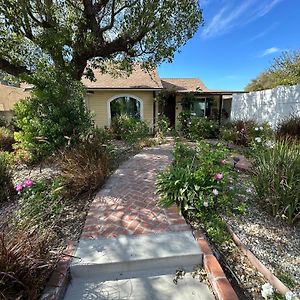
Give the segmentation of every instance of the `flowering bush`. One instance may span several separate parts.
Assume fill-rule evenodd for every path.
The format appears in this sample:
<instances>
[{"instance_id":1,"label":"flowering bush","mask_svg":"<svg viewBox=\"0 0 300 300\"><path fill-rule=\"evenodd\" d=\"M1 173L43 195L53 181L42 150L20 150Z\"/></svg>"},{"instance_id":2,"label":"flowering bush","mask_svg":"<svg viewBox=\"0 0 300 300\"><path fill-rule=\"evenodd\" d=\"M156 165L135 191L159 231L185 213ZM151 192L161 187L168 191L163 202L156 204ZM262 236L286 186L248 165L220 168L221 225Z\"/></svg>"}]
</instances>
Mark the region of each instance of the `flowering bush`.
<instances>
[{"instance_id":1,"label":"flowering bush","mask_svg":"<svg viewBox=\"0 0 300 300\"><path fill-rule=\"evenodd\" d=\"M271 147L265 147L256 153L255 170L255 176L253 176L253 182L257 196L261 203L270 209L273 215L284 219L289 223L296 223L300 218L300 145L287 140L276 141Z\"/></svg>"},{"instance_id":2,"label":"flowering bush","mask_svg":"<svg viewBox=\"0 0 300 300\"><path fill-rule=\"evenodd\" d=\"M273 135L272 129L270 127L267 123L261 124L261 125L252 120L237 120L226 124L226 126L221 129L220 134L221 139L226 141L231 142L237 145L248 146L258 146L262 145L268 141L268 140L272 139Z\"/></svg>"},{"instance_id":3,"label":"flowering bush","mask_svg":"<svg viewBox=\"0 0 300 300\"><path fill-rule=\"evenodd\" d=\"M48 223L52 223L58 216L61 212L63 208L63 197L64 187L62 181L58 178L51 180L44 180L37 182L33 182L30 178L26 178L23 182L18 183L15 188L19 196L18 197L19 208L16 213L16 224L19 226L32 222L40 226L44 227Z\"/></svg>"},{"instance_id":4,"label":"flowering bush","mask_svg":"<svg viewBox=\"0 0 300 300\"><path fill-rule=\"evenodd\" d=\"M160 138L164 138L170 130L170 124L169 119L165 116L161 114L158 114L158 117L156 123L156 136Z\"/></svg>"},{"instance_id":5,"label":"flowering bush","mask_svg":"<svg viewBox=\"0 0 300 300\"><path fill-rule=\"evenodd\" d=\"M209 119L205 117L197 117L195 116L190 112L185 111L180 113L179 117L179 121L181 125L180 129L184 136L192 140L197 140L206 139L217 138L219 134L219 125L217 121Z\"/></svg>"},{"instance_id":6,"label":"flowering bush","mask_svg":"<svg viewBox=\"0 0 300 300\"><path fill-rule=\"evenodd\" d=\"M227 185L229 167L225 162L228 152L222 145L218 145L214 150L210 145L203 142L198 142L195 151L180 143L177 143L173 154L175 159L169 170L159 174L157 182L157 192L160 197L160 204L165 207L169 207L174 203L178 205L182 213L186 215L192 215L200 217L201 221L205 222L207 231L216 239L220 241L228 236L222 232L225 227L222 221L218 216L216 211L227 206L229 199L224 191Z\"/></svg>"}]
</instances>

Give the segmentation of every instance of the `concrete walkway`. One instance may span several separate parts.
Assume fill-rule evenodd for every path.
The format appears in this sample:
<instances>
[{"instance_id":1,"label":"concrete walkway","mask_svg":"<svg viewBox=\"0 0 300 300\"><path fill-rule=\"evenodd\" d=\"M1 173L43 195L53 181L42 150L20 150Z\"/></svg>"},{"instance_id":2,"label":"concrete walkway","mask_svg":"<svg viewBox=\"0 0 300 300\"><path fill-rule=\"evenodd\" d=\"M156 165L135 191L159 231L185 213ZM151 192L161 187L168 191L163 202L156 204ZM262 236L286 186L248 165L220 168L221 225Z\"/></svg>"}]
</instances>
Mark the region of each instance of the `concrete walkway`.
<instances>
[{"instance_id":1,"label":"concrete walkway","mask_svg":"<svg viewBox=\"0 0 300 300\"><path fill-rule=\"evenodd\" d=\"M199 282L191 273L196 265L202 265L203 254L200 249L183 217L179 215L176 206L169 209L163 209L157 203L158 199L155 193L155 184L157 173L167 167L171 161L171 153L172 145L168 144L146 149L121 165L109 179L97 195L91 205L75 256L70 268L71 276L71 281L65 296L65 300L88 299L134 299L138 300L147 299L179 299L183 300L194 299L215 299L207 286Z\"/></svg>"}]
</instances>

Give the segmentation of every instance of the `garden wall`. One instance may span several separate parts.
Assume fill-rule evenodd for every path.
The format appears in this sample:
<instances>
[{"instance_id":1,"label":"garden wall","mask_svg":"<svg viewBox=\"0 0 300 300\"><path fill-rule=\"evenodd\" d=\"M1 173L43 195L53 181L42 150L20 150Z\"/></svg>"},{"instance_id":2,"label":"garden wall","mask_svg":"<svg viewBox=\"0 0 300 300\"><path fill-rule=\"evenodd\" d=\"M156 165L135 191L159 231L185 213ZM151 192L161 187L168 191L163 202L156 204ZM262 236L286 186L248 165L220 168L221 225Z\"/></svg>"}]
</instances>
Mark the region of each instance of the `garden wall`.
<instances>
[{"instance_id":1,"label":"garden wall","mask_svg":"<svg viewBox=\"0 0 300 300\"><path fill-rule=\"evenodd\" d=\"M253 119L260 123L267 122L274 128L280 120L288 116L292 113L300 116L300 83L299 85L289 86L283 86L272 89L255 92L235 94L233 94L231 114L231 120L242 119Z\"/></svg>"}]
</instances>

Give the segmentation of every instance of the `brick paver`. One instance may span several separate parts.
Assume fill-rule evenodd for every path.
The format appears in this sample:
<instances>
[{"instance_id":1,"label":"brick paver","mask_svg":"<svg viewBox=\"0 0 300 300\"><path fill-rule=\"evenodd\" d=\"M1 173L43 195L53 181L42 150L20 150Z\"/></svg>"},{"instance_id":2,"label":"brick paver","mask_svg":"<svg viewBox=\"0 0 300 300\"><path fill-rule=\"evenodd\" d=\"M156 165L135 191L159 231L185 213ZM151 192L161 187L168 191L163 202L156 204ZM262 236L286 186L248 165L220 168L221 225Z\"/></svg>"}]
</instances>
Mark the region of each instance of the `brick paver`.
<instances>
[{"instance_id":1,"label":"brick paver","mask_svg":"<svg viewBox=\"0 0 300 300\"><path fill-rule=\"evenodd\" d=\"M91 205L81 237L81 239L88 239L102 237L115 237L122 234L128 235L137 234L148 234L189 230L190 228L186 223L183 217L179 215L177 208L174 206L168 209L163 209L157 204L158 198L155 194L155 184L157 173L165 169L171 162L171 144L167 144L156 147L145 149L121 165L112 175L97 195Z\"/></svg>"}]
</instances>

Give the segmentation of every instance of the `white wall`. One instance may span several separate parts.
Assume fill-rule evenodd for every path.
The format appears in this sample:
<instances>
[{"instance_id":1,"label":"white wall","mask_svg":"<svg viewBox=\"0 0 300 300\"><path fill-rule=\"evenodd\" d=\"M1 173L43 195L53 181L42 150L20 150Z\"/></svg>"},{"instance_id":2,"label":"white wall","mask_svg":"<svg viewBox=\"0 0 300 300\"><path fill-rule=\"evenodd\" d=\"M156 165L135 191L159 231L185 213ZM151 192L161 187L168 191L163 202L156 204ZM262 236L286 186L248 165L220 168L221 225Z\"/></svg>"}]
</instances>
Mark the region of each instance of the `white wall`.
<instances>
[{"instance_id":1,"label":"white wall","mask_svg":"<svg viewBox=\"0 0 300 300\"><path fill-rule=\"evenodd\" d=\"M253 119L260 123L267 121L274 129L278 122L292 113L300 116L300 84L293 86L283 86L272 89L262 91L238 94L233 94L231 113L231 120L240 119Z\"/></svg>"}]
</instances>

